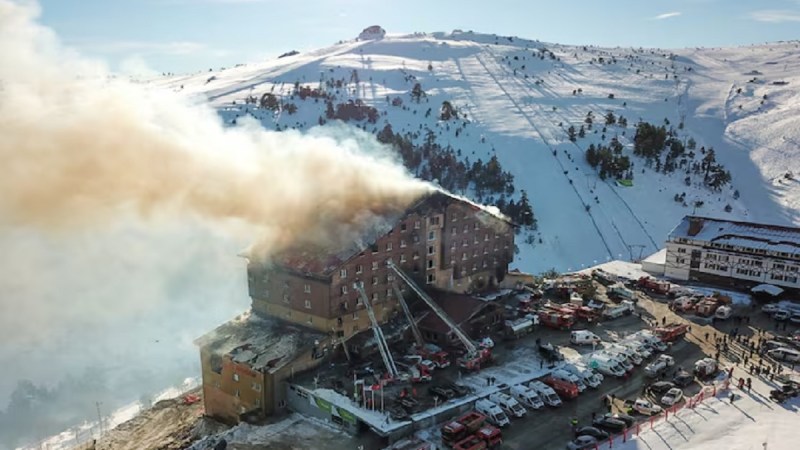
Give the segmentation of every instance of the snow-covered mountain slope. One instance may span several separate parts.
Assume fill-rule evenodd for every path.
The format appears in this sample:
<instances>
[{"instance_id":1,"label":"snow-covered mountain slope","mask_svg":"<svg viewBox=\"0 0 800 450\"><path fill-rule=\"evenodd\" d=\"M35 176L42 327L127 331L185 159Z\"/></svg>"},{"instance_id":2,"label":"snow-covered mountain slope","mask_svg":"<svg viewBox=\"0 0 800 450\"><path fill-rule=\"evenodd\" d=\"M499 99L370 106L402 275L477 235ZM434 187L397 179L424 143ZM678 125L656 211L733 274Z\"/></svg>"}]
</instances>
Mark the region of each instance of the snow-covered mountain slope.
<instances>
[{"instance_id":1,"label":"snow-covered mountain slope","mask_svg":"<svg viewBox=\"0 0 800 450\"><path fill-rule=\"evenodd\" d=\"M800 50L796 42L723 49L655 50L567 46L492 35L456 32L387 37L381 40L344 42L318 51L211 72L154 80L155 84L210 100L230 124L251 115L268 128L312 128L325 118L325 100L292 95L298 85L317 89L335 96L334 104L358 99L381 112L377 123L351 122L375 134L389 122L395 133L417 132L416 141L424 140L424 128L434 130L438 144L451 146L471 162L496 155L504 168L514 174L517 193L527 191L539 224L531 239L520 238L516 266L535 273L553 267L562 270L577 269L610 259L631 259L655 251L681 216L692 213L779 223L800 223L800 184L784 175L800 170L797 149L800 138ZM702 184L702 177L693 177L688 187L682 169L666 176L631 154L635 125L640 119L658 125L668 123L679 139L697 141L697 162L702 158L699 148L715 148L717 161L732 173L732 182L716 193ZM609 179L601 180L583 156L588 145L606 143L616 136L633 162L634 185L626 188ZM244 103L249 96L257 97L271 92L283 103L298 106L295 114L282 107L274 111ZM582 125L588 112L594 113L595 126L574 143L567 138L567 127ZM443 101L450 101L466 120L443 122L437 116ZM609 111L628 119L628 126L609 125L604 133L602 119ZM419 82L426 95L418 104L412 100L411 90ZM683 203L675 201L674 196L685 192ZM391 103L398 96L403 104Z\"/></svg>"}]
</instances>

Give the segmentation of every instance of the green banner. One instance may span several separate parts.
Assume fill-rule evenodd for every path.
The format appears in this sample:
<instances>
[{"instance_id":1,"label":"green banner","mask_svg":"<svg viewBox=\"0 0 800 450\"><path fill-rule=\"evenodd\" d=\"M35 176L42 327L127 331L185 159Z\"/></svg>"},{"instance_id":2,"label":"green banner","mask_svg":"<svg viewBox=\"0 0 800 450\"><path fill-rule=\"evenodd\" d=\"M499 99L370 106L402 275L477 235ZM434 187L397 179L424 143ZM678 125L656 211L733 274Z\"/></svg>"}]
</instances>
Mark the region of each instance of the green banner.
<instances>
[{"instance_id":1,"label":"green banner","mask_svg":"<svg viewBox=\"0 0 800 450\"><path fill-rule=\"evenodd\" d=\"M356 423L356 418L354 415L347 411L341 408L337 408L337 411L339 415L343 420L348 422L351 424L355 425Z\"/></svg>"},{"instance_id":2,"label":"green banner","mask_svg":"<svg viewBox=\"0 0 800 450\"><path fill-rule=\"evenodd\" d=\"M315 397L315 401L318 407L323 410L330 413L332 405L328 402L324 400L317 397Z\"/></svg>"}]
</instances>

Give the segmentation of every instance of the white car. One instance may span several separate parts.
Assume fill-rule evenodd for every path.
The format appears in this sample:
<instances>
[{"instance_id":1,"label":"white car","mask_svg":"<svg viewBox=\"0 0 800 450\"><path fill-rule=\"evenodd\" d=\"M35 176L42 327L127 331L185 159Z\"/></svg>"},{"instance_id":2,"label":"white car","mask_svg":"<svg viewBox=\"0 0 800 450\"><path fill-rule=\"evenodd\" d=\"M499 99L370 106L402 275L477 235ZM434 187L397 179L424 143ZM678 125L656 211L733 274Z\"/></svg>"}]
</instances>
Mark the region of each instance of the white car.
<instances>
[{"instance_id":1,"label":"white car","mask_svg":"<svg viewBox=\"0 0 800 450\"><path fill-rule=\"evenodd\" d=\"M640 398L636 399L632 406L633 409L637 412L644 415L650 416L661 413L663 410L660 406L653 403L644 399Z\"/></svg>"},{"instance_id":2,"label":"white car","mask_svg":"<svg viewBox=\"0 0 800 450\"><path fill-rule=\"evenodd\" d=\"M489 337L485 337L479 342L479 346L490 349L494 347L495 345L494 341Z\"/></svg>"},{"instance_id":3,"label":"white car","mask_svg":"<svg viewBox=\"0 0 800 450\"><path fill-rule=\"evenodd\" d=\"M762 306L761 311L765 313L770 314L774 313L780 309L778 305L774 303L769 303Z\"/></svg>"},{"instance_id":4,"label":"white car","mask_svg":"<svg viewBox=\"0 0 800 450\"><path fill-rule=\"evenodd\" d=\"M781 321L788 320L791 315L791 314L788 310L778 309L772 316L774 320Z\"/></svg>"},{"instance_id":5,"label":"white car","mask_svg":"<svg viewBox=\"0 0 800 450\"><path fill-rule=\"evenodd\" d=\"M423 360L418 364L422 366L423 366L427 369L429 373L431 373L440 366L437 365L437 364L430 360L425 359L427 360Z\"/></svg>"},{"instance_id":6,"label":"white car","mask_svg":"<svg viewBox=\"0 0 800 450\"><path fill-rule=\"evenodd\" d=\"M679 388L671 388L661 399L661 404L668 406L672 406L679 402L683 397L683 391Z\"/></svg>"}]
</instances>

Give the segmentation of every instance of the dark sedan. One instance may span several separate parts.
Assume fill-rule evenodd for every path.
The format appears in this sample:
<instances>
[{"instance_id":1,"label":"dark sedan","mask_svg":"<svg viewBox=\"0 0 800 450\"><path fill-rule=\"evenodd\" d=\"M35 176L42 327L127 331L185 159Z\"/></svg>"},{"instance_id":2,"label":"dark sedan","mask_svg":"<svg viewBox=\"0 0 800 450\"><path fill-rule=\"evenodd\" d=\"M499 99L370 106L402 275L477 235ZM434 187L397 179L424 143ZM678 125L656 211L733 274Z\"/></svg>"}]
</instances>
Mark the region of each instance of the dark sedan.
<instances>
[{"instance_id":1,"label":"dark sedan","mask_svg":"<svg viewBox=\"0 0 800 450\"><path fill-rule=\"evenodd\" d=\"M653 394L662 395L671 389L675 387L674 383L667 381L661 381L654 383L647 388L648 392Z\"/></svg>"},{"instance_id":2,"label":"dark sedan","mask_svg":"<svg viewBox=\"0 0 800 450\"><path fill-rule=\"evenodd\" d=\"M625 423L626 427L630 428L632 426L636 423L636 419L629 415L620 413L614 414L608 413L603 416L605 417L609 417L614 419L619 420Z\"/></svg>"},{"instance_id":3,"label":"dark sedan","mask_svg":"<svg viewBox=\"0 0 800 450\"><path fill-rule=\"evenodd\" d=\"M694 376L690 373L686 371L680 371L673 377L672 381L676 386L681 387L685 387L691 384L694 380Z\"/></svg>"},{"instance_id":4,"label":"dark sedan","mask_svg":"<svg viewBox=\"0 0 800 450\"><path fill-rule=\"evenodd\" d=\"M594 427L613 433L617 433L623 431L626 427L625 422L619 419L605 416L597 417L593 422Z\"/></svg>"},{"instance_id":5,"label":"dark sedan","mask_svg":"<svg viewBox=\"0 0 800 450\"><path fill-rule=\"evenodd\" d=\"M595 427L589 426L585 426L577 429L576 432L576 436L590 436L595 438L598 440L604 440L609 437L609 433L605 431Z\"/></svg>"}]
</instances>

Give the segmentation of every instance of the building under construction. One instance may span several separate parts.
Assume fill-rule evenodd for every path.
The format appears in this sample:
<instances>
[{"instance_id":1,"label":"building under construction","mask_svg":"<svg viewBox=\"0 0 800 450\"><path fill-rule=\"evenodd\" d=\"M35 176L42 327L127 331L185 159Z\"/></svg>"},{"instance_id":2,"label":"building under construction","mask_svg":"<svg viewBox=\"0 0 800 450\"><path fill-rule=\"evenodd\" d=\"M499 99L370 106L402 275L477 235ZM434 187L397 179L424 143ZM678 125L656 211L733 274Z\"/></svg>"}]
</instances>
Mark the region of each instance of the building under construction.
<instances>
[{"instance_id":1,"label":"building under construction","mask_svg":"<svg viewBox=\"0 0 800 450\"><path fill-rule=\"evenodd\" d=\"M499 212L439 190L424 197L396 217L388 217L383 228L370 230L360 243L344 244L344 250L333 252L304 248L285 252L266 263L251 259L247 269L253 315L233 320L196 341L201 351L205 413L232 422L279 413L306 391L291 381L316 377L317 367L337 368L343 376L367 386L378 385L382 396L387 385L396 387L425 375L423 367L395 360L391 346L406 348L416 347L426 360L442 364L452 362L467 370L479 369L489 351L476 345L477 334L502 320L502 312L490 304L483 304L469 295L496 288L505 280L514 252L514 225ZM334 408L318 405L330 417L346 426L351 416ZM380 365L368 376L358 372L358 365L378 356ZM457 349L458 357L451 358L443 348Z\"/></svg>"}]
</instances>

